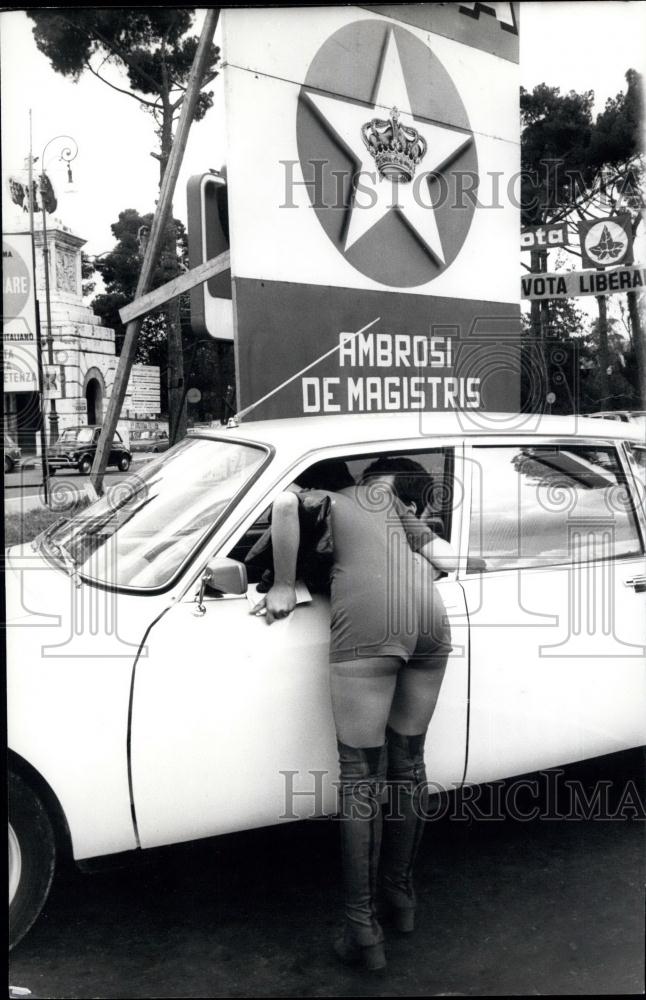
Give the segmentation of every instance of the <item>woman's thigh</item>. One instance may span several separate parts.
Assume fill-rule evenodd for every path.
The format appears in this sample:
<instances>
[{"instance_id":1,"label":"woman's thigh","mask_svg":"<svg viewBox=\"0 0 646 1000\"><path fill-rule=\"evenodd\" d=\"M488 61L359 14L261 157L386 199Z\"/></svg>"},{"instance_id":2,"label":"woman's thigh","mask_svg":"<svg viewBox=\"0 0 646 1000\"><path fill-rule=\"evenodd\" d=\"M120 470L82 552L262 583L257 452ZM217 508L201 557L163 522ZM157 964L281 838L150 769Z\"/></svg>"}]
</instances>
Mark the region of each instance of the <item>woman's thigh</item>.
<instances>
[{"instance_id":1,"label":"woman's thigh","mask_svg":"<svg viewBox=\"0 0 646 1000\"><path fill-rule=\"evenodd\" d=\"M365 657L331 664L330 685L333 713L337 736L340 741L352 747L368 747L381 746L385 741L385 730L389 717L399 669L403 666L399 657L381 656L369 658Z\"/></svg>"},{"instance_id":2,"label":"woman's thigh","mask_svg":"<svg viewBox=\"0 0 646 1000\"><path fill-rule=\"evenodd\" d=\"M449 650L437 652L425 658L414 658L398 672L388 723L391 728L404 735L417 735L426 732L436 707L448 660Z\"/></svg>"}]
</instances>

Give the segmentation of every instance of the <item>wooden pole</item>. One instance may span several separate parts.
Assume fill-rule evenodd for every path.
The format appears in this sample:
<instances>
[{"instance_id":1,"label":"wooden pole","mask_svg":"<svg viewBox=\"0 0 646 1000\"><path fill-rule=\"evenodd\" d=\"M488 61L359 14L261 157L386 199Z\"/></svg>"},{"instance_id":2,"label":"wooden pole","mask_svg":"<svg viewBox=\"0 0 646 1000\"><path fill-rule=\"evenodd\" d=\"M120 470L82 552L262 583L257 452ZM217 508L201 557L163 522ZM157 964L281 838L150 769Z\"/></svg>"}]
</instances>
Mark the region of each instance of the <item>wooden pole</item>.
<instances>
[{"instance_id":1,"label":"wooden pole","mask_svg":"<svg viewBox=\"0 0 646 1000\"><path fill-rule=\"evenodd\" d=\"M123 307L118 312L122 323L128 323L133 319L140 318L174 298L230 268L230 253L228 250L217 256L174 278Z\"/></svg>"},{"instance_id":2,"label":"wooden pole","mask_svg":"<svg viewBox=\"0 0 646 1000\"><path fill-rule=\"evenodd\" d=\"M42 352L40 309L35 287L34 288L34 295L36 299L36 327L37 363L39 387L40 424L41 464L45 504L49 505L49 487L48 478L49 474L47 458L47 444L45 428L44 376ZM32 128L32 111L30 107L29 112L29 170L28 174L29 194L29 213L34 287L36 282L36 263L33 194L33 151Z\"/></svg>"},{"instance_id":3,"label":"wooden pole","mask_svg":"<svg viewBox=\"0 0 646 1000\"><path fill-rule=\"evenodd\" d=\"M207 10L201 34L188 81L177 130L164 176L134 299L141 297L149 290L156 262L166 236L166 227L176 184L210 52L210 48L219 16L219 8ZM141 319L137 318L128 323L111 395L92 467L91 484L99 495L102 491L103 479L112 442L125 397L129 378L135 355Z\"/></svg>"}]
</instances>

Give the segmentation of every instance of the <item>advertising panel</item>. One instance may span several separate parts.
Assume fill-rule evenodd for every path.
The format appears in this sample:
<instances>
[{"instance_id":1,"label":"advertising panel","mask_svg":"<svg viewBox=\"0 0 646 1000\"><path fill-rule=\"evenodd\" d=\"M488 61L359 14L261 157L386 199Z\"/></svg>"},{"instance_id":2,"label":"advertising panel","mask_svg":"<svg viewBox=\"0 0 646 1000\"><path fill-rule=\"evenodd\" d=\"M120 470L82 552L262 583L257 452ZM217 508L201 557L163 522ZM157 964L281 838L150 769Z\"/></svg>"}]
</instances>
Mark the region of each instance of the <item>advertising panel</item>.
<instances>
[{"instance_id":1,"label":"advertising panel","mask_svg":"<svg viewBox=\"0 0 646 1000\"><path fill-rule=\"evenodd\" d=\"M319 365L253 410L252 419L329 411L315 407L317 386L335 386L331 412L394 408L407 409L487 408L518 409L519 308L517 269L519 219L513 196L519 168L519 134L516 19L476 18L473 11L452 5L441 13L441 33L420 25L414 8L393 6L392 18L374 8L345 7L271 10L236 9L224 11L225 73L228 157L227 172L239 409L246 408L320 357ZM484 393L470 362L484 339L509 345L510 370ZM482 24L506 34L504 56L487 49ZM351 333L361 342L364 361L357 367L340 347ZM349 376L372 379L372 403L345 380Z\"/></svg>"},{"instance_id":2,"label":"advertising panel","mask_svg":"<svg viewBox=\"0 0 646 1000\"><path fill-rule=\"evenodd\" d=\"M3 291L3 360L5 393L34 392L39 390L35 285L32 261L31 236L26 234L3 234L3 265L2 269Z\"/></svg>"}]
</instances>

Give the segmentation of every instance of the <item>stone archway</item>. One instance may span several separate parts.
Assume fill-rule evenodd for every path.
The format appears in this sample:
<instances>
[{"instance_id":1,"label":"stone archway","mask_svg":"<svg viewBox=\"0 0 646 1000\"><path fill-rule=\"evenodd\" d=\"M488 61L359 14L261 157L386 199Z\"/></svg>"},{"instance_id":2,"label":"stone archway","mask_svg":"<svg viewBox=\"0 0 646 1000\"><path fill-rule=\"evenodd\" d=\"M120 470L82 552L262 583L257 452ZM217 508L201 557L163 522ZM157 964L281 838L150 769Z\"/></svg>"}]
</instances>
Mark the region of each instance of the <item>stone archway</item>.
<instances>
[{"instance_id":1,"label":"stone archway","mask_svg":"<svg viewBox=\"0 0 646 1000\"><path fill-rule=\"evenodd\" d=\"M84 382L84 396L86 401L88 425L101 425L103 421L103 403L105 391L105 383L102 374L98 368L90 368L87 373Z\"/></svg>"}]
</instances>

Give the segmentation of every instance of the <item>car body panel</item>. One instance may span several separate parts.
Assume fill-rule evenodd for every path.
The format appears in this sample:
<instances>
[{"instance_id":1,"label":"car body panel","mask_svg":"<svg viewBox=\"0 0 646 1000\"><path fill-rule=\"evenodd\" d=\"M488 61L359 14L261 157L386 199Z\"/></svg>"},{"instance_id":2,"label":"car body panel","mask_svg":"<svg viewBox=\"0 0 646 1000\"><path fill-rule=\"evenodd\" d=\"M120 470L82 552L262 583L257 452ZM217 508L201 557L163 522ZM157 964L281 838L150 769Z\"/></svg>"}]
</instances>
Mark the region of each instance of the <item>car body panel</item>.
<instances>
[{"instance_id":1,"label":"car body panel","mask_svg":"<svg viewBox=\"0 0 646 1000\"><path fill-rule=\"evenodd\" d=\"M206 543L200 542L172 585L161 593L124 593L76 581L26 547L11 550L7 583L9 607L8 675L10 747L41 774L61 803L71 831L74 855L78 859L279 821L284 784L280 770L336 769L334 734L327 695L327 606L321 597L270 627L249 615L246 598L211 598L202 617L194 613L201 574L212 556L227 555L275 496L314 460L351 454L431 448L449 442L460 456L463 443L489 434L493 440L535 441L538 427L523 416L510 430L509 415L501 415L499 435L490 414L483 429L459 414L391 414L259 422L198 433L269 445L275 454ZM467 782L501 777L645 742L646 703L643 653L583 660L573 669L566 657L536 656L536 647L562 639L556 619L568 605L568 568L525 573L518 605L518 572L491 573L485 581L462 568L439 582L451 617L455 647L428 742L429 777L449 786L463 780L467 752ZM616 422L554 417L539 420L552 439L641 442L638 428ZM620 638L635 644L634 622L643 622L643 594L624 588L624 575L643 571L643 560L618 564ZM464 491L455 490L453 535L466 555L470 472L455 465ZM537 618L518 622L508 612L513 606ZM297 813L311 808L311 798L298 799ZM285 662L285 636L289 636L293 655ZM241 767L245 781L236 785L234 770ZM608 583L595 569L593 586ZM625 461L635 486L639 477Z\"/></svg>"}]
</instances>

